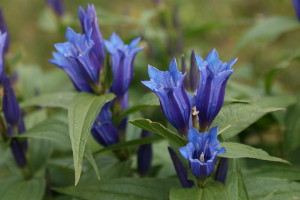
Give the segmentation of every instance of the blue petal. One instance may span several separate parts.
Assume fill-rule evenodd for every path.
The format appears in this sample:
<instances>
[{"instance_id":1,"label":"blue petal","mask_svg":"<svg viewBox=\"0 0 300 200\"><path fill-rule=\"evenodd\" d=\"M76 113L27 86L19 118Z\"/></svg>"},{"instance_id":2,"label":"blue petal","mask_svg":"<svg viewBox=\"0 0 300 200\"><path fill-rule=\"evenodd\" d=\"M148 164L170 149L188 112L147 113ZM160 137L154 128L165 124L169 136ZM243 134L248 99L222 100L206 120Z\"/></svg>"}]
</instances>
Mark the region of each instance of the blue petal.
<instances>
[{"instance_id":1,"label":"blue petal","mask_svg":"<svg viewBox=\"0 0 300 200\"><path fill-rule=\"evenodd\" d=\"M181 147L179 150L182 155L185 159L187 159L191 158L193 153L195 149L192 143L190 142L186 145L188 146Z\"/></svg>"}]
</instances>

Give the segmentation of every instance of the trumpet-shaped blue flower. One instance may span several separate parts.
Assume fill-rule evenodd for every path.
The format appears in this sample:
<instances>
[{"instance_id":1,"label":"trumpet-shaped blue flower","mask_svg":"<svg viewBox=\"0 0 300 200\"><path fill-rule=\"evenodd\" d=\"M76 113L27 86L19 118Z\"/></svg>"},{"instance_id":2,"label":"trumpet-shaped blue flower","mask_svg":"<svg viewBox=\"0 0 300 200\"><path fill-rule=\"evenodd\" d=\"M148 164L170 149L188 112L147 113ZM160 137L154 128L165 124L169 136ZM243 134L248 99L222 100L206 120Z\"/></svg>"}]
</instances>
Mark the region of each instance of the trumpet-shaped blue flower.
<instances>
[{"instance_id":1,"label":"trumpet-shaped blue flower","mask_svg":"<svg viewBox=\"0 0 300 200\"><path fill-rule=\"evenodd\" d=\"M96 66L100 66L96 69L98 70L97 74L99 74L99 71L103 68L105 57L104 46L104 42L98 23L97 14L94 5L87 5L86 8L86 13L82 7L79 7L78 13L81 26L83 34L88 34L90 30L91 32L91 38L93 41L95 45L93 46L91 51L92 51L91 55L93 63Z\"/></svg>"},{"instance_id":2,"label":"trumpet-shaped blue flower","mask_svg":"<svg viewBox=\"0 0 300 200\"><path fill-rule=\"evenodd\" d=\"M109 41L105 41L105 46L107 50L111 56L111 63L113 75L113 81L112 85L110 89L116 95L118 99L122 98L127 91L130 84L132 80L133 74L133 70L134 60L137 53L144 48L138 48L137 46L141 38L137 38L131 41L129 45L126 45L116 33L113 33L111 36Z\"/></svg>"},{"instance_id":3,"label":"trumpet-shaped blue flower","mask_svg":"<svg viewBox=\"0 0 300 200\"><path fill-rule=\"evenodd\" d=\"M158 96L162 110L164 114L168 120L181 134L186 135L188 131L190 123L190 117L191 113L192 105L191 101L184 87L184 83L183 82L186 75L178 71L176 61L174 58L169 65L169 71L161 71L152 66L148 66L148 73L151 81L142 81L143 84L149 88Z\"/></svg>"},{"instance_id":4,"label":"trumpet-shaped blue flower","mask_svg":"<svg viewBox=\"0 0 300 200\"><path fill-rule=\"evenodd\" d=\"M78 91L93 92L92 88L99 83L99 70L100 66L94 65L94 62L92 61L93 55L91 54L91 50L95 44L91 39L91 31L83 35L75 33L71 28L67 28L66 34L66 38L68 42L55 44L55 48L56 48L58 52L53 52L54 59L50 60L51 63L56 65L65 71L71 80Z\"/></svg>"},{"instance_id":5,"label":"trumpet-shaped blue flower","mask_svg":"<svg viewBox=\"0 0 300 200\"><path fill-rule=\"evenodd\" d=\"M9 78L6 76L3 77L3 82L4 92L2 104L3 109L5 118L8 123L14 126L15 125L17 126L21 117L21 111L17 100L11 83Z\"/></svg>"},{"instance_id":6,"label":"trumpet-shaped blue flower","mask_svg":"<svg viewBox=\"0 0 300 200\"><path fill-rule=\"evenodd\" d=\"M93 136L96 140L98 142L102 145L104 146L108 146L119 142L119 136L116 127L112 124L111 120L112 116L111 117L111 112L109 109L112 103L113 102L107 102L102 108L94 123L92 127L91 132Z\"/></svg>"},{"instance_id":7,"label":"trumpet-shaped blue flower","mask_svg":"<svg viewBox=\"0 0 300 200\"><path fill-rule=\"evenodd\" d=\"M64 8L63 0L47 0L47 3L51 9L55 12L56 15L61 16L63 15L65 11Z\"/></svg>"},{"instance_id":8,"label":"trumpet-shaped blue flower","mask_svg":"<svg viewBox=\"0 0 300 200\"><path fill-rule=\"evenodd\" d=\"M214 48L207 56L206 60L204 60L198 55L196 55L196 59L197 63L200 73L200 79L197 90L196 97L196 106L198 113L199 122L201 130L205 130L210 127L211 124L223 105L226 85L228 80L231 75L233 71L231 68L233 66L237 59L232 59L228 64L219 60L219 56L216 50Z\"/></svg>"},{"instance_id":9,"label":"trumpet-shaped blue flower","mask_svg":"<svg viewBox=\"0 0 300 200\"><path fill-rule=\"evenodd\" d=\"M6 34L6 36L4 40L4 47L2 47L3 49L1 53L2 54L7 52L9 48L10 42L10 41L7 28L6 22L1 8L0 9L0 32L3 34L7 33Z\"/></svg>"},{"instance_id":10,"label":"trumpet-shaped blue flower","mask_svg":"<svg viewBox=\"0 0 300 200\"><path fill-rule=\"evenodd\" d=\"M225 152L226 151L224 147L220 148L220 144L217 139L218 127L213 127L208 132L202 133L198 132L195 128L190 128L189 132L187 137L189 142L186 146L179 149L179 150L183 157L189 160L189 164L192 174L199 178L205 178L209 176L213 172L216 159L216 156Z\"/></svg>"}]
</instances>

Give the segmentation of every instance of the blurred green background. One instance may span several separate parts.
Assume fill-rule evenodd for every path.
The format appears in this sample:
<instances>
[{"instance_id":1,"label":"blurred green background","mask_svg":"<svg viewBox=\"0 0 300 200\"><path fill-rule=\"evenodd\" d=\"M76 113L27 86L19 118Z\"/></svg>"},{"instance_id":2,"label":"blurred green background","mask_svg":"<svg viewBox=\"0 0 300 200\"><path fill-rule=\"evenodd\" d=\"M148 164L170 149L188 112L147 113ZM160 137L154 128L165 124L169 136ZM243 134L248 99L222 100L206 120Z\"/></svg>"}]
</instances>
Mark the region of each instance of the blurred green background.
<instances>
[{"instance_id":1,"label":"blurred green background","mask_svg":"<svg viewBox=\"0 0 300 200\"><path fill-rule=\"evenodd\" d=\"M295 93L299 89L300 83L298 79L299 69L299 62L290 59L298 50L298 40L300 32L291 2L284 0L267 0L263 1L257 0L246 1L234 0L225 0L221 1L215 0L208 1L204 0L155 0L133 0L129 1L119 0L104 0L84 1L74 0L65 2L66 15L61 19L57 18L47 6L44 0L37 1L9 0L1 0L0 4L3 9L8 25L12 46L9 56L13 57L17 53L22 52L22 58L18 64L37 65L48 71L58 69L46 61L51 58L51 53L54 49L53 44L65 41L64 32L66 27L70 26L80 32L79 23L77 19L77 9L79 5L84 7L88 3L94 4L97 9L99 21L104 38L108 39L112 31L118 32L126 41L141 35L144 42L140 45L146 48L137 58L135 69L135 83L137 88L142 87L138 82L146 78L147 64L163 69L174 56L178 58L183 54L188 58L192 49L203 57L212 49L216 47L222 60L227 61L234 57L238 57L238 62L235 66L236 70L233 78L251 85L263 88L263 79L273 68L280 68L280 72L275 77L275 88L285 93ZM262 37L253 36L249 38L244 38L252 27L271 17L282 16L296 19L293 24L287 25L284 21L280 24L267 24L261 31L267 35ZM259 78L262 78L260 83Z\"/></svg>"}]
</instances>

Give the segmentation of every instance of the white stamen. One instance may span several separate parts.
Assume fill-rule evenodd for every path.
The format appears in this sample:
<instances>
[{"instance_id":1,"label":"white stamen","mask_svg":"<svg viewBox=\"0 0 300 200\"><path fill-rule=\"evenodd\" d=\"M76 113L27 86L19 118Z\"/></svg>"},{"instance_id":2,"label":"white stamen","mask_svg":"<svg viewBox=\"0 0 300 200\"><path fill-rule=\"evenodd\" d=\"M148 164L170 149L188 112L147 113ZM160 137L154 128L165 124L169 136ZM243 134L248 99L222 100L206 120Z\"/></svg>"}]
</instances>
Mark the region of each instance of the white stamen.
<instances>
[{"instance_id":1,"label":"white stamen","mask_svg":"<svg viewBox=\"0 0 300 200\"><path fill-rule=\"evenodd\" d=\"M203 163L205 162L204 153L202 152L200 156L200 162Z\"/></svg>"}]
</instances>

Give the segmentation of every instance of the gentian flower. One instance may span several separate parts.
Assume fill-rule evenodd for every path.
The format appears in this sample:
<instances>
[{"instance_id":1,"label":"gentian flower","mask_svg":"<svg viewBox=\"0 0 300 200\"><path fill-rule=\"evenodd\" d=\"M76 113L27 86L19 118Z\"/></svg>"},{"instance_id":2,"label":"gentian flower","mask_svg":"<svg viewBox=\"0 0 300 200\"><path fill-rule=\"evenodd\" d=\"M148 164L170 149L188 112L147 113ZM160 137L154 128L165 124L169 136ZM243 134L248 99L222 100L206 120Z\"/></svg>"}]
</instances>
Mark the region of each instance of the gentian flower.
<instances>
[{"instance_id":1,"label":"gentian flower","mask_svg":"<svg viewBox=\"0 0 300 200\"><path fill-rule=\"evenodd\" d=\"M21 110L20 108L17 100L11 83L9 78L6 76L4 76L3 79L4 94L3 96L2 105L4 113L5 118L8 123L13 126L18 126L19 121L21 117Z\"/></svg>"},{"instance_id":2,"label":"gentian flower","mask_svg":"<svg viewBox=\"0 0 300 200\"><path fill-rule=\"evenodd\" d=\"M112 103L113 102L107 102L102 108L94 123L92 127L91 132L96 141L100 143L100 144L104 146L108 146L119 142L119 136L117 130L114 126L111 121L111 112L109 109Z\"/></svg>"},{"instance_id":3,"label":"gentian flower","mask_svg":"<svg viewBox=\"0 0 300 200\"><path fill-rule=\"evenodd\" d=\"M188 131L190 123L190 119L192 106L192 102L184 88L184 84L183 82L186 75L178 71L176 61L174 58L169 65L169 71L160 71L154 67L148 65L148 73L151 81L142 81L143 84L149 88L158 96L162 110L164 114L168 120L182 135L186 135Z\"/></svg>"},{"instance_id":4,"label":"gentian flower","mask_svg":"<svg viewBox=\"0 0 300 200\"><path fill-rule=\"evenodd\" d=\"M188 133L188 138L187 136L189 142L186 146L179 149L180 152L184 158L189 160L189 164L192 174L198 178L205 178L209 176L213 171L216 160L216 156L225 152L226 151L224 147L220 148L220 144L217 138L218 128L216 127L211 128L208 132L200 133L195 129L191 127Z\"/></svg>"},{"instance_id":5,"label":"gentian flower","mask_svg":"<svg viewBox=\"0 0 300 200\"><path fill-rule=\"evenodd\" d=\"M48 5L49 5L50 8L54 11L56 15L61 16L63 15L65 11L64 8L63 0L46 0Z\"/></svg>"},{"instance_id":6,"label":"gentian flower","mask_svg":"<svg viewBox=\"0 0 300 200\"><path fill-rule=\"evenodd\" d=\"M10 43L9 39L10 41L9 37L6 23L1 7L0 9L0 32L3 34L7 33L6 34L6 36L4 40L5 41L4 43L4 47L2 47L3 49L0 53L2 54L7 52L9 48ZM0 41L0 43L4 42L2 41ZM2 56L1 54L0 56ZM1 47L1 44L0 45Z\"/></svg>"},{"instance_id":7,"label":"gentian flower","mask_svg":"<svg viewBox=\"0 0 300 200\"><path fill-rule=\"evenodd\" d=\"M206 60L204 60L198 55L196 55L196 59L197 63L200 73L200 79L197 90L196 95L196 107L198 112L199 110L198 116L199 120L200 128L203 131L207 130L220 110L223 104L226 86L227 82L233 71L231 68L233 66L237 59L232 59L228 64L219 60L219 56L216 50L214 48L207 56Z\"/></svg>"},{"instance_id":8,"label":"gentian flower","mask_svg":"<svg viewBox=\"0 0 300 200\"><path fill-rule=\"evenodd\" d=\"M4 58L5 46L7 35L7 33L1 33L0 31L0 82L2 81L4 74Z\"/></svg>"},{"instance_id":9,"label":"gentian flower","mask_svg":"<svg viewBox=\"0 0 300 200\"><path fill-rule=\"evenodd\" d=\"M75 88L79 91L89 92L93 93L93 88L97 86L99 82L99 71L100 67L99 65L95 65L91 58L94 55L90 52L94 45L94 43L91 39L91 31L83 35L75 33L71 28L67 28L66 34L66 38L69 42L55 44L55 48L56 48L58 52L53 52L54 59L50 60L51 63L56 65L65 71L74 84Z\"/></svg>"},{"instance_id":10,"label":"gentian flower","mask_svg":"<svg viewBox=\"0 0 300 200\"><path fill-rule=\"evenodd\" d=\"M104 42L98 23L97 14L94 6L92 5L87 5L86 8L86 13L82 7L79 7L78 13L81 26L83 34L88 34L90 30L91 32L91 41L92 39L95 45L92 47L91 58L92 61L95 66L100 66L97 68L98 72L97 72L99 75L99 71L103 68L105 57L104 46Z\"/></svg>"},{"instance_id":11,"label":"gentian flower","mask_svg":"<svg viewBox=\"0 0 300 200\"><path fill-rule=\"evenodd\" d=\"M113 33L111 36L109 41L105 41L105 46L107 50L111 56L111 63L113 75L113 82L110 91L117 95L117 100L120 101L127 91L130 84L132 80L134 60L137 53L144 48L138 48L137 45L141 38L137 38L131 41L129 45L126 45L116 33Z\"/></svg>"},{"instance_id":12,"label":"gentian flower","mask_svg":"<svg viewBox=\"0 0 300 200\"><path fill-rule=\"evenodd\" d=\"M296 14L299 21L300 21L300 0L292 0Z\"/></svg>"}]
</instances>

